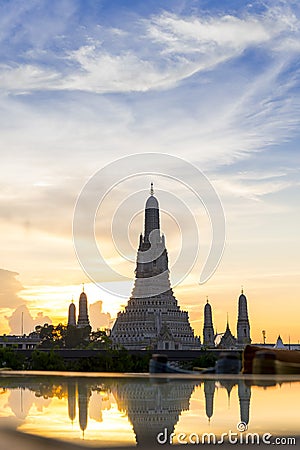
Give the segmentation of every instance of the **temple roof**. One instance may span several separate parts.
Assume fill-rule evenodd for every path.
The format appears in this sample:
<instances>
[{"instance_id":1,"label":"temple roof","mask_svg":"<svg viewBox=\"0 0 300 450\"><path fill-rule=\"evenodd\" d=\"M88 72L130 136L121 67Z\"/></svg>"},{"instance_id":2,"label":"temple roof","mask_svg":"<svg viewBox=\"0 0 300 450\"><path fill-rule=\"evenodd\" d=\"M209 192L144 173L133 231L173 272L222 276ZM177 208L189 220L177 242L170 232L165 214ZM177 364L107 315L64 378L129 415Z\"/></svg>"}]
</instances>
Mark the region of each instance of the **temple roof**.
<instances>
[{"instance_id":1,"label":"temple roof","mask_svg":"<svg viewBox=\"0 0 300 450\"><path fill-rule=\"evenodd\" d=\"M155 198L154 193L153 183L151 182L150 192L150 196L147 200L146 202L145 209L156 208L154 209L159 209L159 207L158 200Z\"/></svg>"},{"instance_id":2,"label":"temple roof","mask_svg":"<svg viewBox=\"0 0 300 450\"><path fill-rule=\"evenodd\" d=\"M87 300L87 297L85 292L83 291L80 295L80 296L79 300L84 300L82 299Z\"/></svg>"},{"instance_id":3,"label":"temple roof","mask_svg":"<svg viewBox=\"0 0 300 450\"><path fill-rule=\"evenodd\" d=\"M159 206L158 201L154 195L151 195L147 200L146 202L145 209L156 208L154 209L159 209Z\"/></svg>"},{"instance_id":4,"label":"temple roof","mask_svg":"<svg viewBox=\"0 0 300 450\"><path fill-rule=\"evenodd\" d=\"M274 348L281 349L285 349L285 345L283 343L281 336L279 335L278 337L275 345Z\"/></svg>"}]
</instances>

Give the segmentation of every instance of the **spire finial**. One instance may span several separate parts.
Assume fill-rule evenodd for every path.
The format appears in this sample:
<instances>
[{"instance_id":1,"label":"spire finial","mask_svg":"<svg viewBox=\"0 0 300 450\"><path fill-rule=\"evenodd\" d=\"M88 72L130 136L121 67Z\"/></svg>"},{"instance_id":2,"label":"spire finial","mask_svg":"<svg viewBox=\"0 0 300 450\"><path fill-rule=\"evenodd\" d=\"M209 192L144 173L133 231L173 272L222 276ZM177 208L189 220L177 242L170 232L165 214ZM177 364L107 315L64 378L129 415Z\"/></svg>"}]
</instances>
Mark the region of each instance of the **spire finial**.
<instances>
[{"instance_id":1,"label":"spire finial","mask_svg":"<svg viewBox=\"0 0 300 450\"><path fill-rule=\"evenodd\" d=\"M243 294L244 290L243 289L243 285L241 285L241 294Z\"/></svg>"},{"instance_id":2,"label":"spire finial","mask_svg":"<svg viewBox=\"0 0 300 450\"><path fill-rule=\"evenodd\" d=\"M84 283L82 283L82 289L84 293Z\"/></svg>"},{"instance_id":3,"label":"spire finial","mask_svg":"<svg viewBox=\"0 0 300 450\"><path fill-rule=\"evenodd\" d=\"M207 303L209 303L208 295L207 297L206 295Z\"/></svg>"},{"instance_id":4,"label":"spire finial","mask_svg":"<svg viewBox=\"0 0 300 450\"><path fill-rule=\"evenodd\" d=\"M74 299L72 294L72 303L74 303Z\"/></svg>"},{"instance_id":5,"label":"spire finial","mask_svg":"<svg viewBox=\"0 0 300 450\"><path fill-rule=\"evenodd\" d=\"M150 193L151 196L155 195L154 194L153 182L151 182Z\"/></svg>"}]
</instances>

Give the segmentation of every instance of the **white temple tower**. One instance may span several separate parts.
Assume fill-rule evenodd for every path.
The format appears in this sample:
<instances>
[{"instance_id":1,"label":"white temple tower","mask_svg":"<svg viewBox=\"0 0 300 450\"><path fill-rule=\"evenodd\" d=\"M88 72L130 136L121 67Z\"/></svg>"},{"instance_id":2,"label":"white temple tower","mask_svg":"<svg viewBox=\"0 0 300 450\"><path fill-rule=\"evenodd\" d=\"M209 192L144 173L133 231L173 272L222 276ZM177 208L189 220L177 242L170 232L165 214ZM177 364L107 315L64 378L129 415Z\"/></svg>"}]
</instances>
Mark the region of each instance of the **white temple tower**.
<instances>
[{"instance_id":1,"label":"white temple tower","mask_svg":"<svg viewBox=\"0 0 300 450\"><path fill-rule=\"evenodd\" d=\"M250 326L248 317L247 300L246 296L244 294L242 289L238 304L238 311L237 334L237 342L239 346L246 346L246 345L251 343L250 332Z\"/></svg>"},{"instance_id":2,"label":"white temple tower","mask_svg":"<svg viewBox=\"0 0 300 450\"><path fill-rule=\"evenodd\" d=\"M209 303L208 299L207 298L207 303L205 304L204 311L204 317L203 338L203 345L206 347L214 347L214 336L215 338L214 331L212 317L212 309L210 304Z\"/></svg>"},{"instance_id":3,"label":"white temple tower","mask_svg":"<svg viewBox=\"0 0 300 450\"><path fill-rule=\"evenodd\" d=\"M68 319L68 326L72 326L76 327L76 307L73 301L73 299L70 305L69 304Z\"/></svg>"},{"instance_id":4,"label":"white temple tower","mask_svg":"<svg viewBox=\"0 0 300 450\"><path fill-rule=\"evenodd\" d=\"M87 298L86 294L83 289L82 293L80 294L79 303L79 313L78 317L77 326L80 328L90 327L89 319L88 314Z\"/></svg>"},{"instance_id":5,"label":"white temple tower","mask_svg":"<svg viewBox=\"0 0 300 450\"><path fill-rule=\"evenodd\" d=\"M188 313L180 310L170 285L167 253L164 235L161 235L160 226L159 205L153 191L153 184L151 183L150 195L146 202L145 209L144 235L140 235L135 274L135 281L132 293L124 312L119 312L111 333L111 338L114 344L130 349L139 349L178 350L200 348L200 342L195 336L189 322Z\"/></svg>"}]
</instances>

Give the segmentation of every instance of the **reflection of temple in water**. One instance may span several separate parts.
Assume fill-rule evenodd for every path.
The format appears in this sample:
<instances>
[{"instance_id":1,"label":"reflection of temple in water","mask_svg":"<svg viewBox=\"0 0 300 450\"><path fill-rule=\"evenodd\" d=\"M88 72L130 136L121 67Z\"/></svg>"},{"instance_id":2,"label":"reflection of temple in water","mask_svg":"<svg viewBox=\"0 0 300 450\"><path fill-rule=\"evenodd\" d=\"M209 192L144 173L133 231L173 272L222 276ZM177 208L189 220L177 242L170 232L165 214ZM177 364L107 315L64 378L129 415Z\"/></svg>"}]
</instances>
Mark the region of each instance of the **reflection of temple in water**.
<instances>
[{"instance_id":1,"label":"reflection of temple in water","mask_svg":"<svg viewBox=\"0 0 300 450\"><path fill-rule=\"evenodd\" d=\"M80 427L84 436L84 431L86 430L88 421L88 410L89 400L91 395L91 391L90 387L86 384L82 383L78 383L78 401L79 417L79 421Z\"/></svg>"},{"instance_id":2,"label":"reflection of temple in water","mask_svg":"<svg viewBox=\"0 0 300 450\"><path fill-rule=\"evenodd\" d=\"M221 386L225 388L227 392L228 400L228 410L230 406L230 400L231 392L233 388L237 383L236 380L230 379L222 379L220 382Z\"/></svg>"},{"instance_id":3,"label":"reflection of temple in water","mask_svg":"<svg viewBox=\"0 0 300 450\"><path fill-rule=\"evenodd\" d=\"M88 422L88 413L89 401L91 394L91 390L90 386L85 383L68 383L67 389L68 395L68 414L70 419L73 423L76 417L76 394L78 397L78 406L79 424L84 436L84 431L86 430Z\"/></svg>"},{"instance_id":4,"label":"reflection of temple in water","mask_svg":"<svg viewBox=\"0 0 300 450\"><path fill-rule=\"evenodd\" d=\"M244 381L239 379L238 384L238 394L240 406L240 421L245 423L246 424L250 423L249 422L250 403L251 393L251 387L246 385Z\"/></svg>"},{"instance_id":5,"label":"reflection of temple in water","mask_svg":"<svg viewBox=\"0 0 300 450\"><path fill-rule=\"evenodd\" d=\"M249 422L250 410L251 388L241 379L237 381L230 379L220 379L220 385L227 390L228 398L228 402L230 401L230 397L233 386L238 386L238 394L240 409L240 421L246 424L250 423ZM213 414L213 407L215 388L215 380L204 380L204 388L205 402L206 414L209 420L209 422Z\"/></svg>"},{"instance_id":6,"label":"reflection of temple in water","mask_svg":"<svg viewBox=\"0 0 300 450\"><path fill-rule=\"evenodd\" d=\"M73 423L76 417L76 384L74 383L68 383L67 387L68 399L68 413L69 417L72 422Z\"/></svg>"},{"instance_id":7,"label":"reflection of temple in water","mask_svg":"<svg viewBox=\"0 0 300 450\"><path fill-rule=\"evenodd\" d=\"M203 382L203 391L205 398L205 412L208 419L212 420L214 412L214 404L216 389L220 386L226 389L229 398L234 387L234 395L238 394L240 411L240 421L248 424L250 415L251 381L228 379L189 380L147 379L106 379L104 384L93 381L79 381L71 379L66 382L56 384L30 381L25 383L18 380L13 386L11 382L8 388L5 379L0 380L0 385L4 392L9 388L8 404L15 416L24 420L29 413L33 404L40 408L49 407L52 398L67 399L68 414L71 422L78 421L83 437L88 425L88 417L99 422L102 421L101 409L110 409L110 394L113 393L119 410L126 413L132 425L138 444L156 442L156 435L166 429L168 436L173 432L182 411L188 411L190 406L190 399L195 387ZM269 385L270 381L259 381L259 385Z\"/></svg>"},{"instance_id":8,"label":"reflection of temple in water","mask_svg":"<svg viewBox=\"0 0 300 450\"><path fill-rule=\"evenodd\" d=\"M130 381L114 383L111 388L117 403L119 410L126 412L127 416L133 427L137 444L141 445L144 443L156 443L156 436L166 428L169 434L172 433L182 411L188 410L190 398L197 383L195 381L181 380L176 381L160 380L154 382L136 381Z\"/></svg>"},{"instance_id":9,"label":"reflection of temple in water","mask_svg":"<svg viewBox=\"0 0 300 450\"><path fill-rule=\"evenodd\" d=\"M88 419L89 415L93 420L100 422L102 421L102 406L106 409L110 407L109 397L105 388L101 385L92 385L88 383L80 382L70 382L67 384L68 404L68 416L72 423L73 423L76 417L76 406L78 403L78 415L80 428L83 433L83 437L88 424ZM105 394L105 396L100 395L100 393Z\"/></svg>"},{"instance_id":10,"label":"reflection of temple in water","mask_svg":"<svg viewBox=\"0 0 300 450\"><path fill-rule=\"evenodd\" d=\"M206 415L210 422L210 418L213 416L213 405L214 401L215 385L215 381L213 380L204 380L204 389L205 401L205 405Z\"/></svg>"}]
</instances>

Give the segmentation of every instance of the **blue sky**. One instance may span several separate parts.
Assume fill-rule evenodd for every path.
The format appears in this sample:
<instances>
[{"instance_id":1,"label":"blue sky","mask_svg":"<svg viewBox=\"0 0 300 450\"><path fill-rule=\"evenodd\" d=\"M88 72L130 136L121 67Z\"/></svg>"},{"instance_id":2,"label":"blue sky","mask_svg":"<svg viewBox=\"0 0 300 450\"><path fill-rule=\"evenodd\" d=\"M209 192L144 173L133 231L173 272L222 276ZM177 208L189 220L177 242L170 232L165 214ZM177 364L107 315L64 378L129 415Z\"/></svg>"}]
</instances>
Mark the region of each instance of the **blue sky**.
<instances>
[{"instance_id":1,"label":"blue sky","mask_svg":"<svg viewBox=\"0 0 300 450\"><path fill-rule=\"evenodd\" d=\"M265 296L267 310L276 296L276 303L286 293L293 308L297 305L296 280L299 275L299 206L299 56L300 52L299 5L297 1L162 1L2 1L0 7L0 132L1 138L0 223L2 256L0 268L18 273L22 285L31 289L49 285L65 286L79 283L83 276L72 247L71 226L74 204L82 186L95 171L116 158L138 152L169 153L189 160L205 173L213 183L223 203L227 221L227 244L222 265L207 286L200 289L191 279L187 284L192 293L181 301L191 309L195 323L202 324L194 312L209 294L215 300L216 314L223 318L224 310L235 313L235 298L241 284L246 284L254 302ZM26 295L17 290L18 283L11 283L13 276L3 272L2 277L7 280L7 289L0 299L4 314L25 301ZM34 311L38 311L38 299L26 301ZM273 321L280 316L279 306ZM296 341L296 323L292 327ZM170 230L168 240L173 242Z\"/></svg>"}]
</instances>

